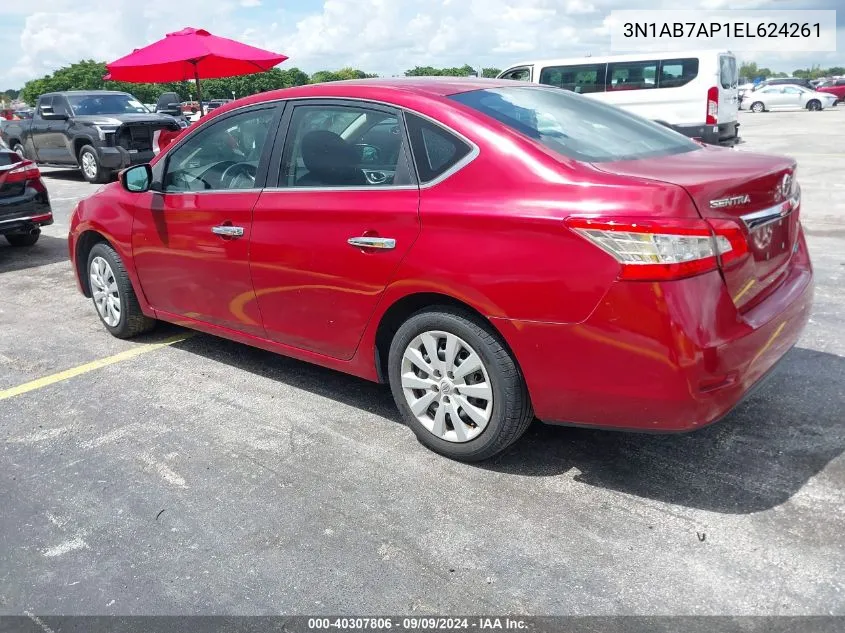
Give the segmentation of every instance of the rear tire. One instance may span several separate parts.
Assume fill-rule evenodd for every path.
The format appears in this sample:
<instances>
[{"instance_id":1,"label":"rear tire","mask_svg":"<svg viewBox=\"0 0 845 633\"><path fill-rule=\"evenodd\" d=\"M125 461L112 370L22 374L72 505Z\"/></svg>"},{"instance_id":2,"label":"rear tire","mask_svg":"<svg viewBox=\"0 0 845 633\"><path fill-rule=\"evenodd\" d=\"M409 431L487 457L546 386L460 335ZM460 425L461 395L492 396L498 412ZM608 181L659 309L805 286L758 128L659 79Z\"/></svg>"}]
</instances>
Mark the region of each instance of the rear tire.
<instances>
[{"instance_id":1,"label":"rear tire","mask_svg":"<svg viewBox=\"0 0 845 633\"><path fill-rule=\"evenodd\" d=\"M407 425L411 427L420 442L437 453L458 461L475 462L490 458L508 447L523 434L533 419L533 412L525 383L513 356L489 325L469 312L445 306L415 313L397 331L391 343L388 360L388 376L394 399ZM428 369L420 368L411 358L423 363ZM438 357L432 364L429 349Z\"/></svg>"},{"instance_id":2,"label":"rear tire","mask_svg":"<svg viewBox=\"0 0 845 633\"><path fill-rule=\"evenodd\" d=\"M40 230L33 233L28 233L6 234L5 237L9 244L14 247L29 247L36 244L40 237Z\"/></svg>"},{"instance_id":3,"label":"rear tire","mask_svg":"<svg viewBox=\"0 0 845 633\"><path fill-rule=\"evenodd\" d=\"M807 109L811 111L818 111L822 110L822 106L820 101L814 99L807 103Z\"/></svg>"},{"instance_id":4,"label":"rear tire","mask_svg":"<svg viewBox=\"0 0 845 633\"><path fill-rule=\"evenodd\" d=\"M758 101L753 103L750 107L751 111L756 113L760 113L765 111L765 107L763 103Z\"/></svg>"},{"instance_id":5,"label":"rear tire","mask_svg":"<svg viewBox=\"0 0 845 633\"><path fill-rule=\"evenodd\" d=\"M101 184L109 182L112 177L112 172L102 167L99 158L95 149L89 145L85 145L80 150L78 158L79 165L84 178L90 183L95 184Z\"/></svg>"},{"instance_id":6,"label":"rear tire","mask_svg":"<svg viewBox=\"0 0 845 633\"><path fill-rule=\"evenodd\" d=\"M150 330L155 326L156 321L144 315L141 309L127 272L117 252L107 243L101 242L94 245L89 254L86 270L89 280L89 285L95 309L102 323L113 336L124 339L133 337Z\"/></svg>"}]
</instances>

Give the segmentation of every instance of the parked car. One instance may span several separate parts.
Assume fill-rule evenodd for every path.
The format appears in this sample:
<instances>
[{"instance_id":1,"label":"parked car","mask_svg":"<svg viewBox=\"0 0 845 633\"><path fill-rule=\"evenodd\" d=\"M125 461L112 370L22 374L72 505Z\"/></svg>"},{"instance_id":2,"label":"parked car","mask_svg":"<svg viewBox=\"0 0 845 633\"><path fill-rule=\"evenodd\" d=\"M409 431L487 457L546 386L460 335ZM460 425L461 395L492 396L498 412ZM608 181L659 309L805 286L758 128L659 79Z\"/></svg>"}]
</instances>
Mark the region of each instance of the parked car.
<instances>
[{"instance_id":1,"label":"parked car","mask_svg":"<svg viewBox=\"0 0 845 633\"><path fill-rule=\"evenodd\" d=\"M200 107L199 102L195 101L181 102L182 113L186 115L195 114L199 112Z\"/></svg>"},{"instance_id":2,"label":"parked car","mask_svg":"<svg viewBox=\"0 0 845 633\"><path fill-rule=\"evenodd\" d=\"M34 162L21 157L14 151L0 148L0 232L12 246L32 246L38 241L41 227L54 223L47 188L41 178L40 170Z\"/></svg>"},{"instance_id":3,"label":"parked car","mask_svg":"<svg viewBox=\"0 0 845 633\"><path fill-rule=\"evenodd\" d=\"M840 102L845 101L845 78L841 79L830 80L819 85L816 89L817 92L832 94L837 98L837 103Z\"/></svg>"},{"instance_id":4,"label":"parked car","mask_svg":"<svg viewBox=\"0 0 845 633\"><path fill-rule=\"evenodd\" d=\"M208 101L205 105L205 110L206 114L221 106L232 102L232 99L215 99Z\"/></svg>"},{"instance_id":5,"label":"parked car","mask_svg":"<svg viewBox=\"0 0 845 633\"><path fill-rule=\"evenodd\" d=\"M640 116L659 122L685 135L711 144L732 146L739 142L737 113L739 100L737 63L733 53L725 50L708 50L631 54L600 57L536 60L519 63L500 73L499 78L525 81L563 88L622 108Z\"/></svg>"},{"instance_id":6,"label":"parked car","mask_svg":"<svg viewBox=\"0 0 845 633\"><path fill-rule=\"evenodd\" d=\"M130 94L110 91L70 91L45 94L39 97L33 119L5 124L0 132L5 143L21 155L40 164L62 166L78 166L86 180L93 183L108 182L115 171L131 164L143 163L153 158L158 137L164 131L177 132L181 129L173 117L151 113Z\"/></svg>"},{"instance_id":7,"label":"parked car","mask_svg":"<svg viewBox=\"0 0 845 633\"><path fill-rule=\"evenodd\" d=\"M741 109L748 109L754 112L762 112L771 110L792 109L806 109L815 111L834 106L837 101L837 97L831 94L814 91L797 85L772 85L760 90L756 90L746 95L740 105Z\"/></svg>"},{"instance_id":8,"label":"parked car","mask_svg":"<svg viewBox=\"0 0 845 633\"><path fill-rule=\"evenodd\" d=\"M68 245L80 288L90 298L104 327L116 337L131 337L150 329L158 318L388 384L403 418L425 445L456 460L483 460L517 440L533 419L646 431L681 431L699 428L721 418L763 379L797 340L812 307L812 270L799 217L800 199L795 160L707 146L618 108L556 88L502 80L411 78L325 83L258 94L221 107L180 136L149 164L135 166L74 208Z\"/></svg>"},{"instance_id":9,"label":"parked car","mask_svg":"<svg viewBox=\"0 0 845 633\"><path fill-rule=\"evenodd\" d=\"M178 94L174 92L164 92L157 100L153 107L153 112L170 116L176 120L181 129L188 127L189 122L181 107Z\"/></svg>"},{"instance_id":10,"label":"parked car","mask_svg":"<svg viewBox=\"0 0 845 633\"><path fill-rule=\"evenodd\" d=\"M813 86L809 79L791 77L789 78L774 78L765 80L759 83L754 87L753 92L767 87L774 86L795 85L803 87L812 91Z\"/></svg>"}]
</instances>

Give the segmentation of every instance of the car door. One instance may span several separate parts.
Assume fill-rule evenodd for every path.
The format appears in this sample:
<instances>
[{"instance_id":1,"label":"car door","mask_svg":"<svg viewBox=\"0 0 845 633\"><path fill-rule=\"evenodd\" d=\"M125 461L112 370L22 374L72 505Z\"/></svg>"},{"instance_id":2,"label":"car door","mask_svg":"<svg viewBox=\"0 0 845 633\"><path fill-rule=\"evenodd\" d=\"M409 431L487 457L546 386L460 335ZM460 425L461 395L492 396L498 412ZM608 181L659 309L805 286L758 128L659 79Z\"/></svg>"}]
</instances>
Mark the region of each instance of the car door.
<instances>
[{"instance_id":1,"label":"car door","mask_svg":"<svg viewBox=\"0 0 845 633\"><path fill-rule=\"evenodd\" d=\"M68 135L71 111L66 99L60 95L55 95L52 99L52 108L54 115L62 115L67 118L51 119L47 121L46 131L42 136L44 149L49 152L51 162L63 164L76 164L76 158L73 153L73 147Z\"/></svg>"},{"instance_id":2,"label":"car door","mask_svg":"<svg viewBox=\"0 0 845 633\"><path fill-rule=\"evenodd\" d=\"M784 86L783 91L784 107L793 108L799 108L804 107L804 91L792 86Z\"/></svg>"},{"instance_id":3,"label":"car door","mask_svg":"<svg viewBox=\"0 0 845 633\"><path fill-rule=\"evenodd\" d=\"M30 128L30 136L28 141L30 145L28 149L31 156L35 156L38 161L47 162L51 162L53 153L50 150L48 141L49 137L49 126L51 122L43 117L45 114L49 115L52 111L52 106L53 96L47 95L40 98L33 116Z\"/></svg>"},{"instance_id":4,"label":"car door","mask_svg":"<svg viewBox=\"0 0 845 633\"><path fill-rule=\"evenodd\" d=\"M763 99L767 109L780 109L788 106L787 97L784 93L784 88L781 86L770 86L761 90Z\"/></svg>"},{"instance_id":5,"label":"car door","mask_svg":"<svg viewBox=\"0 0 845 633\"><path fill-rule=\"evenodd\" d=\"M265 335L254 297L248 259L253 210L265 181L272 142L281 112L281 105L271 104L235 110L200 127L167 152L163 160L157 162L153 171L153 190L136 197L132 242L134 260L144 294L155 310L255 335Z\"/></svg>"},{"instance_id":6,"label":"car door","mask_svg":"<svg viewBox=\"0 0 845 633\"><path fill-rule=\"evenodd\" d=\"M339 359L351 359L382 292L420 231L418 212L419 196L401 111L381 105L361 101L323 100L291 103L280 131L285 143L277 141L270 175L276 177L276 186L264 190L255 208L250 259L257 301L268 337L279 342Z\"/></svg>"}]
</instances>

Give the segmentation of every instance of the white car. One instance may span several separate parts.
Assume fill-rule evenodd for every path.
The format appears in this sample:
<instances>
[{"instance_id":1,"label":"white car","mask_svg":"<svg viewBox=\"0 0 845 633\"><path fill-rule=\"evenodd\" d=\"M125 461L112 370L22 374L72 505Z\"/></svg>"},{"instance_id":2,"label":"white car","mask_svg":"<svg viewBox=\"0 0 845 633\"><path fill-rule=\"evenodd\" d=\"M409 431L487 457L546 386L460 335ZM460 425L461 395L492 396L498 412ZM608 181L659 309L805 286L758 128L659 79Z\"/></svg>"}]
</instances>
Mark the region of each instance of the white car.
<instances>
[{"instance_id":1,"label":"white car","mask_svg":"<svg viewBox=\"0 0 845 633\"><path fill-rule=\"evenodd\" d=\"M837 99L835 95L815 91L796 85L772 85L752 92L746 93L741 103L741 109L748 109L754 112L760 112L783 109L805 109L816 111L831 107L836 103Z\"/></svg>"}]
</instances>

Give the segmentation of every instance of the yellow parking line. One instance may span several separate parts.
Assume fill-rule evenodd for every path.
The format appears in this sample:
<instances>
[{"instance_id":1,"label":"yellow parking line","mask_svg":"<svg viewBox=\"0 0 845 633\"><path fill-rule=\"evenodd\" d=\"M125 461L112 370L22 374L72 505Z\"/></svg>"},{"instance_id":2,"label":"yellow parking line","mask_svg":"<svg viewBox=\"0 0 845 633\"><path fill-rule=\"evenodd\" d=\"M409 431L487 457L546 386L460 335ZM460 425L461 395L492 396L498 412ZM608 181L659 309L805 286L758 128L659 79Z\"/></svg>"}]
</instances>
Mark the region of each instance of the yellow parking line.
<instances>
[{"instance_id":1,"label":"yellow parking line","mask_svg":"<svg viewBox=\"0 0 845 633\"><path fill-rule=\"evenodd\" d=\"M195 333L187 333L171 337L160 342L140 346L100 359L87 363L47 376L7 389L0 391L0 401L54 384L143 354L181 342L193 336Z\"/></svg>"}]
</instances>

